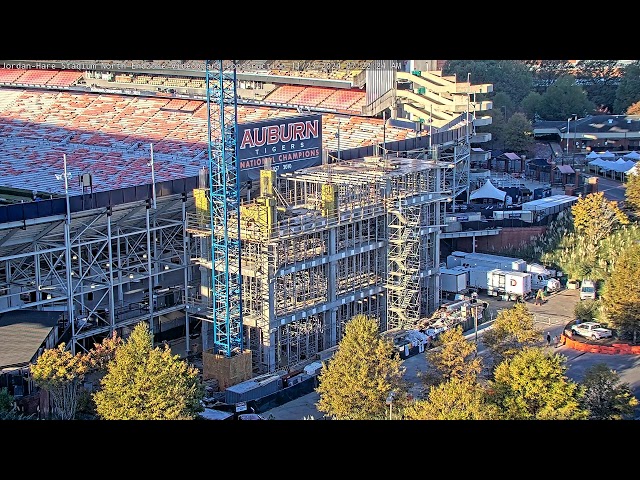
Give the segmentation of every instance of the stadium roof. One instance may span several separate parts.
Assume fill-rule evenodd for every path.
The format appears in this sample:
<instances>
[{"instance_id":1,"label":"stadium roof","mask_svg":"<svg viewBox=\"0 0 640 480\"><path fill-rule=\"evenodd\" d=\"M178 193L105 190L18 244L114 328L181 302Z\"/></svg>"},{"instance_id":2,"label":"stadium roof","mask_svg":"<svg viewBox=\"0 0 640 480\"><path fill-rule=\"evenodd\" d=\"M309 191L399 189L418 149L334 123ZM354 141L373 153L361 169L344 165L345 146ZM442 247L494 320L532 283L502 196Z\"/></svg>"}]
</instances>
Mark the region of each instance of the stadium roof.
<instances>
[{"instance_id":1,"label":"stadium roof","mask_svg":"<svg viewBox=\"0 0 640 480\"><path fill-rule=\"evenodd\" d=\"M28 365L51 331L57 324L61 312L28 310L18 310L0 313L0 369Z\"/></svg>"}]
</instances>

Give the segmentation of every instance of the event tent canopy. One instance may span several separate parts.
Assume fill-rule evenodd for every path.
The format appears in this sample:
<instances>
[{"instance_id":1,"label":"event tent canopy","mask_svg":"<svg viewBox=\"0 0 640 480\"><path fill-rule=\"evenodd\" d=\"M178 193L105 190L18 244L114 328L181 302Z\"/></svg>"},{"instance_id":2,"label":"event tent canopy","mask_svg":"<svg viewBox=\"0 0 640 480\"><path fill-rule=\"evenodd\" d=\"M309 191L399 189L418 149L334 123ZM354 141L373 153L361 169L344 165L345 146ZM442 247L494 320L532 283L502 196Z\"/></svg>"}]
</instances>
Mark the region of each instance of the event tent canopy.
<instances>
[{"instance_id":1,"label":"event tent canopy","mask_svg":"<svg viewBox=\"0 0 640 480\"><path fill-rule=\"evenodd\" d=\"M587 163L591 166L595 166L599 167L604 170L609 171L614 171L620 173L627 172L635 166L636 162L631 160L627 160L619 159L615 161L608 161L597 158Z\"/></svg>"},{"instance_id":2,"label":"event tent canopy","mask_svg":"<svg viewBox=\"0 0 640 480\"><path fill-rule=\"evenodd\" d=\"M484 185L483 185L478 189L471 193L469 199L471 200L480 199L484 199L488 198L493 199L504 201L507 194L507 192L499 189L493 185L488 178Z\"/></svg>"},{"instance_id":3,"label":"event tent canopy","mask_svg":"<svg viewBox=\"0 0 640 480\"><path fill-rule=\"evenodd\" d=\"M640 153L637 151L632 151L628 153L624 155L623 154L623 158L627 160L640 160Z\"/></svg>"}]
</instances>

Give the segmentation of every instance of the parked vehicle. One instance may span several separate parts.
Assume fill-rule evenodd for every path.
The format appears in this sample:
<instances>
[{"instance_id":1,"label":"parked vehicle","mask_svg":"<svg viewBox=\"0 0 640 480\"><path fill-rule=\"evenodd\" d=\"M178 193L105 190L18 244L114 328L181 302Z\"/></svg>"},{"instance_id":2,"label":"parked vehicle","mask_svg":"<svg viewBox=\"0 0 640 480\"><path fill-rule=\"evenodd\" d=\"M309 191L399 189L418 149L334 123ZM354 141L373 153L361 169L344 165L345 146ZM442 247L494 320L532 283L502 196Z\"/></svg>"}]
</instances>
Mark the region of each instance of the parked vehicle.
<instances>
[{"instance_id":1,"label":"parked vehicle","mask_svg":"<svg viewBox=\"0 0 640 480\"><path fill-rule=\"evenodd\" d=\"M548 292L553 292L561 290L561 284L559 280L554 278L553 271L547 269L543 266L538 264L529 264L522 259L498 255L481 253L472 253L459 251L455 251L447 257L447 269L463 268L467 268L471 269L476 268L490 267L507 271L526 272L531 273L531 286L532 290L537 290L541 288Z\"/></svg>"},{"instance_id":2,"label":"parked vehicle","mask_svg":"<svg viewBox=\"0 0 640 480\"><path fill-rule=\"evenodd\" d=\"M489 295L494 296L504 295L511 300L515 300L528 297L531 293L532 289L531 284L531 274L519 271L503 270L489 267L477 266L469 270L469 287L484 291Z\"/></svg>"},{"instance_id":3,"label":"parked vehicle","mask_svg":"<svg viewBox=\"0 0 640 480\"><path fill-rule=\"evenodd\" d=\"M572 333L588 338L595 340L612 337L612 330L602 327L601 323L595 322L582 322L584 323L575 324L571 326Z\"/></svg>"},{"instance_id":4,"label":"parked vehicle","mask_svg":"<svg viewBox=\"0 0 640 480\"><path fill-rule=\"evenodd\" d=\"M596 286L594 280L584 279L581 284L579 291L580 300L596 300Z\"/></svg>"}]
</instances>

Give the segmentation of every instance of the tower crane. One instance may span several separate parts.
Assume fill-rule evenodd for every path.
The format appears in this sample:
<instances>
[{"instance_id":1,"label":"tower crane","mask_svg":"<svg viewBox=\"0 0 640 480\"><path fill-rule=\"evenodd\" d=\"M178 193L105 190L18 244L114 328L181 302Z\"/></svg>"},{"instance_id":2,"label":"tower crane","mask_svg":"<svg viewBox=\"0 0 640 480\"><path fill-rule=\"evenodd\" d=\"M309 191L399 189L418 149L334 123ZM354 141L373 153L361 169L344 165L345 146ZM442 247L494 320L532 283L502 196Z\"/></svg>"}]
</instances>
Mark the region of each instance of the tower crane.
<instances>
[{"instance_id":1,"label":"tower crane","mask_svg":"<svg viewBox=\"0 0 640 480\"><path fill-rule=\"evenodd\" d=\"M241 277L240 200L240 174L236 148L237 112L236 61L222 63L224 60L205 60L206 99L208 122L207 128L208 144L208 161L211 238L211 261L213 316L213 350L218 354L230 358L234 353L243 351Z\"/></svg>"}]
</instances>

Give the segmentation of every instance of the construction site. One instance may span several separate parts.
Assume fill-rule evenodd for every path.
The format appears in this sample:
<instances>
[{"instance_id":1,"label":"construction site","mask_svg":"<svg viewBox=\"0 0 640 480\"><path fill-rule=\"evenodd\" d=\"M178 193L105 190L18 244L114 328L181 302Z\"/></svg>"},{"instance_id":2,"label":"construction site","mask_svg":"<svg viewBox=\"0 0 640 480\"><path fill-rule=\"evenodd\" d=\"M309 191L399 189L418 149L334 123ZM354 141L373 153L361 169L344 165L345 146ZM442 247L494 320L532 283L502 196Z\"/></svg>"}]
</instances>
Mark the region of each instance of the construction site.
<instances>
[{"instance_id":1,"label":"construction site","mask_svg":"<svg viewBox=\"0 0 640 480\"><path fill-rule=\"evenodd\" d=\"M374 119L375 131L360 117L344 117L342 121L357 123L361 144L350 145L344 132L340 148L341 118L323 113L322 152L314 164L286 171L275 169L268 157L252 174L253 182L237 178L236 159L224 155L236 149L234 109L227 120L210 103L209 162L192 163L203 151L191 152L182 176L164 177L102 191L87 191L96 182L93 176L80 175L80 192L72 195L65 153L70 145L47 144L64 163L56 185L64 185L64 194L38 189L38 201L17 202L0 208L0 320L28 310L39 326L28 331L43 344L30 358L64 341L73 352L90 349L94 343L116 331L124 336L140 321L148 321L157 342L177 335L184 340L184 357L202 354L203 376L224 388L258 376L296 368L335 348L343 337L345 325L356 313L377 319L381 332L415 328L440 307L440 235L455 198L469 193L469 177L473 137L476 112L491 109L491 101L475 101L475 93L491 91L491 85L474 85L428 72L391 75L393 83L418 78L413 96L407 89L397 97L386 91L369 102L366 110L373 116L391 108L395 117L404 111L429 116L429 127L404 140L388 119ZM155 154L139 144L124 150L150 155L151 175L171 153L158 147ZM235 92L235 84L218 92L224 109ZM15 369L25 365L17 353L3 365ZM431 110L416 105L415 99L431 102ZM7 111L16 97L14 91L3 106ZM16 329L15 339L25 332ZM17 145L13 139L4 145Z\"/></svg>"},{"instance_id":2,"label":"construction site","mask_svg":"<svg viewBox=\"0 0 640 480\"><path fill-rule=\"evenodd\" d=\"M407 156L376 156L313 167L277 177L269 167L260 172L259 192L255 199L242 205L240 212L242 293L244 340L252 355L253 373L275 372L315 358L317 353L336 345L343 336L345 323L356 314L364 314L379 321L381 331L415 326L439 306L439 232L444 223L445 212L457 190L464 187L465 177L456 173L468 160L468 148L462 145L440 154L436 148L429 152L407 152ZM187 230L195 239L196 256L202 268L201 292L210 291L211 236L215 234L203 189L196 191L196 212L189 215ZM203 297L191 307L207 303ZM210 344L203 344L203 351L209 351ZM210 337L203 331L203 342Z\"/></svg>"}]
</instances>

